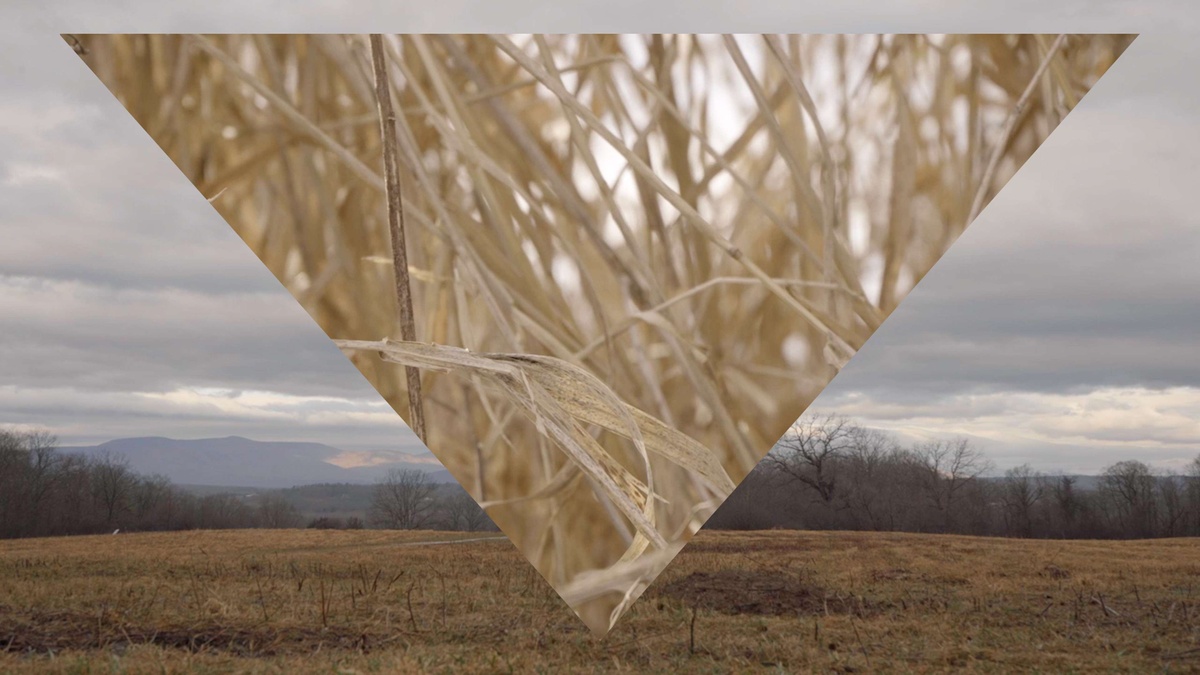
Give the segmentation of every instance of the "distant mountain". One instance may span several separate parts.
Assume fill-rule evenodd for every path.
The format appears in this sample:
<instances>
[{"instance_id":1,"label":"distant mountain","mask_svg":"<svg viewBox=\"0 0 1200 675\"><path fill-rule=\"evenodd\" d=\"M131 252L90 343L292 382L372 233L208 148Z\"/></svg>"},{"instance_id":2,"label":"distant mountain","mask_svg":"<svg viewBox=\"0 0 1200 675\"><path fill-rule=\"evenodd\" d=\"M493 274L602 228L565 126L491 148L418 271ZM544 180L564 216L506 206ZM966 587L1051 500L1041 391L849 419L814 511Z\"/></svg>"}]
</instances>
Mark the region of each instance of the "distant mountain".
<instances>
[{"instance_id":1,"label":"distant mountain","mask_svg":"<svg viewBox=\"0 0 1200 675\"><path fill-rule=\"evenodd\" d=\"M240 486L262 488L281 488L320 483L373 483L393 468L426 470L436 482L453 482L452 478L434 458L391 450L350 452L319 443L297 442L263 442L236 436L220 438L182 440L160 437L146 437L118 439L94 446L59 448L62 452L89 455L109 454L124 457L132 469L143 474L162 474L179 484Z\"/></svg>"},{"instance_id":2,"label":"distant mountain","mask_svg":"<svg viewBox=\"0 0 1200 675\"><path fill-rule=\"evenodd\" d=\"M1057 483L1062 477L1067 477L1073 479L1073 489L1084 492L1093 492L1099 490L1101 486L1102 477L1095 475L1071 474L1064 474L1044 473L1044 479L1053 484ZM1005 480L1004 476L986 476L984 480L997 482Z\"/></svg>"}]
</instances>

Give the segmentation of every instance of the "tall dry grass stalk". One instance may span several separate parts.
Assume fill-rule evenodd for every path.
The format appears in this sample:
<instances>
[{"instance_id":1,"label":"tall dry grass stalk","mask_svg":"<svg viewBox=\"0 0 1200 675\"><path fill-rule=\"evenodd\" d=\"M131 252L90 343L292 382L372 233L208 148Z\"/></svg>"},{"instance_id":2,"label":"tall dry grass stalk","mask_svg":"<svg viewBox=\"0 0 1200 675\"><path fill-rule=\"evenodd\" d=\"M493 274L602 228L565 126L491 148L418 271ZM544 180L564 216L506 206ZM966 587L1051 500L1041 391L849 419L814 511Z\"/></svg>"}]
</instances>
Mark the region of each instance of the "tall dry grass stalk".
<instances>
[{"instance_id":1,"label":"tall dry grass stalk","mask_svg":"<svg viewBox=\"0 0 1200 675\"><path fill-rule=\"evenodd\" d=\"M427 444L593 630L603 634L903 298L1131 41L1131 36L689 36L390 36L378 42L386 61L373 63L367 37L323 35L81 36L89 65L397 411L411 421L407 368L420 371ZM407 269L416 333L403 332L389 214L380 111L393 106Z\"/></svg>"}]
</instances>

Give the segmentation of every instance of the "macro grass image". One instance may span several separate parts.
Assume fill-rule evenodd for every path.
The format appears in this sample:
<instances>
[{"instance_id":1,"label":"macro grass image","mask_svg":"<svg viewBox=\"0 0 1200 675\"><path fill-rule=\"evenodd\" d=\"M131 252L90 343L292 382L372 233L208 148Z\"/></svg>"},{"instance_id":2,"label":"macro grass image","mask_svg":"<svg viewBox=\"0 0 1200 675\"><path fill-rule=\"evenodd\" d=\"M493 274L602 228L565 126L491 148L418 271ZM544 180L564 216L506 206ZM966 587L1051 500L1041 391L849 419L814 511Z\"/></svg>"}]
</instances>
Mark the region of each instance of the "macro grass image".
<instances>
[{"instance_id":1,"label":"macro grass image","mask_svg":"<svg viewBox=\"0 0 1200 675\"><path fill-rule=\"evenodd\" d=\"M627 610L630 626L653 626L633 602L1127 47L1128 35L401 35L72 35L67 41L288 290L595 633L607 633ZM448 621L449 602L423 607L422 621ZM271 622L271 602L260 592L257 621ZM334 602L359 602L351 579ZM842 655L871 651L840 636ZM833 621L843 628L854 625L849 610ZM387 621L417 624L416 611ZM418 604L437 594L423 585ZM203 589L195 612L206 613Z\"/></svg>"},{"instance_id":2,"label":"macro grass image","mask_svg":"<svg viewBox=\"0 0 1200 675\"><path fill-rule=\"evenodd\" d=\"M0 637L10 644L0 654L3 672L654 672L1188 672L1196 663L1195 635L1200 626L1200 571L1195 538L1145 541L1052 541L868 532L701 532L604 640L595 640L507 539L428 544L432 533L304 531L279 530L104 535L0 542Z\"/></svg>"}]
</instances>

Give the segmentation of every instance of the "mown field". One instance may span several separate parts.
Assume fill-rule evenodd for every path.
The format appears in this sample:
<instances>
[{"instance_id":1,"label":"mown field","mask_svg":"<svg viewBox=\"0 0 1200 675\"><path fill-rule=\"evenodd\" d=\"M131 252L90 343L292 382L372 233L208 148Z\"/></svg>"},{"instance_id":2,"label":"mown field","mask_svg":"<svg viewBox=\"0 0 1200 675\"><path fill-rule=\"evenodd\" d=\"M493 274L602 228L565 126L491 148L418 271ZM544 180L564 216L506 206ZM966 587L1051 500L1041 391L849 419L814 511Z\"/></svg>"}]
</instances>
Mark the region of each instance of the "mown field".
<instances>
[{"instance_id":1,"label":"mown field","mask_svg":"<svg viewBox=\"0 0 1200 675\"><path fill-rule=\"evenodd\" d=\"M1200 672L1200 540L1065 542L890 534L761 532L747 533L702 532L604 640L596 640L506 539L433 546L413 542L476 538L480 535L364 531L262 530L114 535L0 542L0 672L106 673L111 672L636 672Z\"/></svg>"}]
</instances>

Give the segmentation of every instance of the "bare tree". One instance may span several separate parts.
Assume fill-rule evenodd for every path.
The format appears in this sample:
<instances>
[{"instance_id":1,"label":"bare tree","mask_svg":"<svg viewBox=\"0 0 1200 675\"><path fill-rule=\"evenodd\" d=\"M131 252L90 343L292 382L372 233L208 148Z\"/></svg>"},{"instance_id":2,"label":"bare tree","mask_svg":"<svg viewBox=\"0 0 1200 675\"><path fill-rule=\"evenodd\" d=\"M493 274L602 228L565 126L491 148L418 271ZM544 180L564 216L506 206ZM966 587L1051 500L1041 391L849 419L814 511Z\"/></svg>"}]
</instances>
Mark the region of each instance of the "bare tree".
<instances>
[{"instance_id":1,"label":"bare tree","mask_svg":"<svg viewBox=\"0 0 1200 675\"><path fill-rule=\"evenodd\" d=\"M262 497L258 507L259 525L264 528L281 529L297 527L302 523L302 516L293 504L280 494L269 494Z\"/></svg>"},{"instance_id":2,"label":"bare tree","mask_svg":"<svg viewBox=\"0 0 1200 675\"><path fill-rule=\"evenodd\" d=\"M484 529L490 522L490 518L469 493L459 487L450 495L444 499L442 508L445 514L445 524L451 530L472 532Z\"/></svg>"},{"instance_id":3,"label":"bare tree","mask_svg":"<svg viewBox=\"0 0 1200 675\"><path fill-rule=\"evenodd\" d=\"M766 459L779 475L810 488L820 500L827 504L833 501L837 485L836 466L855 446L857 437L862 433L862 429L843 417L835 415L826 415L800 419L778 442Z\"/></svg>"},{"instance_id":4,"label":"bare tree","mask_svg":"<svg viewBox=\"0 0 1200 675\"><path fill-rule=\"evenodd\" d=\"M136 481L131 500L133 514L138 528L151 529L170 493L173 488L168 477L161 475L145 476Z\"/></svg>"},{"instance_id":5,"label":"bare tree","mask_svg":"<svg viewBox=\"0 0 1200 675\"><path fill-rule=\"evenodd\" d=\"M426 525L433 515L435 508L433 496L436 486L424 471L409 469L391 469L383 479L375 486L369 511L369 518L372 526L390 529L417 529Z\"/></svg>"},{"instance_id":6,"label":"bare tree","mask_svg":"<svg viewBox=\"0 0 1200 675\"><path fill-rule=\"evenodd\" d=\"M8 537L19 536L23 528L26 503L25 497L26 475L28 463L28 453L25 436L15 431L0 429L0 536Z\"/></svg>"},{"instance_id":7,"label":"bare tree","mask_svg":"<svg viewBox=\"0 0 1200 675\"><path fill-rule=\"evenodd\" d=\"M104 513L104 525L112 525L117 517L131 507L130 501L137 482L137 475L129 468L127 459L105 453L96 458L91 469L93 494Z\"/></svg>"},{"instance_id":8,"label":"bare tree","mask_svg":"<svg viewBox=\"0 0 1200 675\"><path fill-rule=\"evenodd\" d=\"M57 450L58 446L57 438L51 434L42 432L35 432L27 435L25 440L28 457L28 492L31 509L40 510L48 494L53 487L58 477L57 467L62 462Z\"/></svg>"},{"instance_id":9,"label":"bare tree","mask_svg":"<svg viewBox=\"0 0 1200 675\"><path fill-rule=\"evenodd\" d=\"M88 531L99 525L94 504L92 478L93 463L81 455L65 455L59 467L60 478L58 485L58 494L54 510L54 521L51 526L51 531L55 534L74 534Z\"/></svg>"},{"instance_id":10,"label":"bare tree","mask_svg":"<svg viewBox=\"0 0 1200 675\"><path fill-rule=\"evenodd\" d=\"M1032 469L1031 465L1025 464L1008 470L1002 483L1000 496L1006 527L1009 532L1025 537L1033 537L1034 510L1044 497L1046 488L1045 477Z\"/></svg>"},{"instance_id":11,"label":"bare tree","mask_svg":"<svg viewBox=\"0 0 1200 675\"><path fill-rule=\"evenodd\" d=\"M1161 534L1168 537L1178 536L1182 534L1188 518L1188 509L1185 480L1182 476L1169 472L1159 475L1156 480L1157 492L1157 500L1161 505Z\"/></svg>"},{"instance_id":12,"label":"bare tree","mask_svg":"<svg viewBox=\"0 0 1200 675\"><path fill-rule=\"evenodd\" d=\"M854 521L855 526L875 530L892 529L903 516L902 500L896 498L904 480L906 456L894 439L884 433L864 429L853 435L853 444L841 462L844 466L839 470L838 500Z\"/></svg>"},{"instance_id":13,"label":"bare tree","mask_svg":"<svg viewBox=\"0 0 1200 675\"><path fill-rule=\"evenodd\" d=\"M1083 501L1078 494L1076 486L1077 479L1071 476L1063 475L1057 477L1054 481L1051 489L1054 507L1056 508L1060 535L1066 537L1068 532L1073 531L1080 516L1083 506Z\"/></svg>"},{"instance_id":14,"label":"bare tree","mask_svg":"<svg viewBox=\"0 0 1200 675\"><path fill-rule=\"evenodd\" d=\"M1112 509L1111 513L1120 529L1137 537L1152 537L1155 530L1154 523L1156 519L1155 480L1150 468L1142 462L1134 460L1127 460L1113 464L1104 470L1100 483L1101 494L1104 498L1104 504Z\"/></svg>"},{"instance_id":15,"label":"bare tree","mask_svg":"<svg viewBox=\"0 0 1200 675\"><path fill-rule=\"evenodd\" d=\"M913 451L913 456L922 470L925 492L935 510L941 514L942 526L947 529L951 529L955 515L954 505L961 492L992 467L990 463L965 437L949 441L933 441L917 446Z\"/></svg>"},{"instance_id":16,"label":"bare tree","mask_svg":"<svg viewBox=\"0 0 1200 675\"><path fill-rule=\"evenodd\" d=\"M1186 494L1188 514L1188 532L1194 536L1200 536L1200 456L1197 456L1185 469Z\"/></svg>"}]
</instances>

